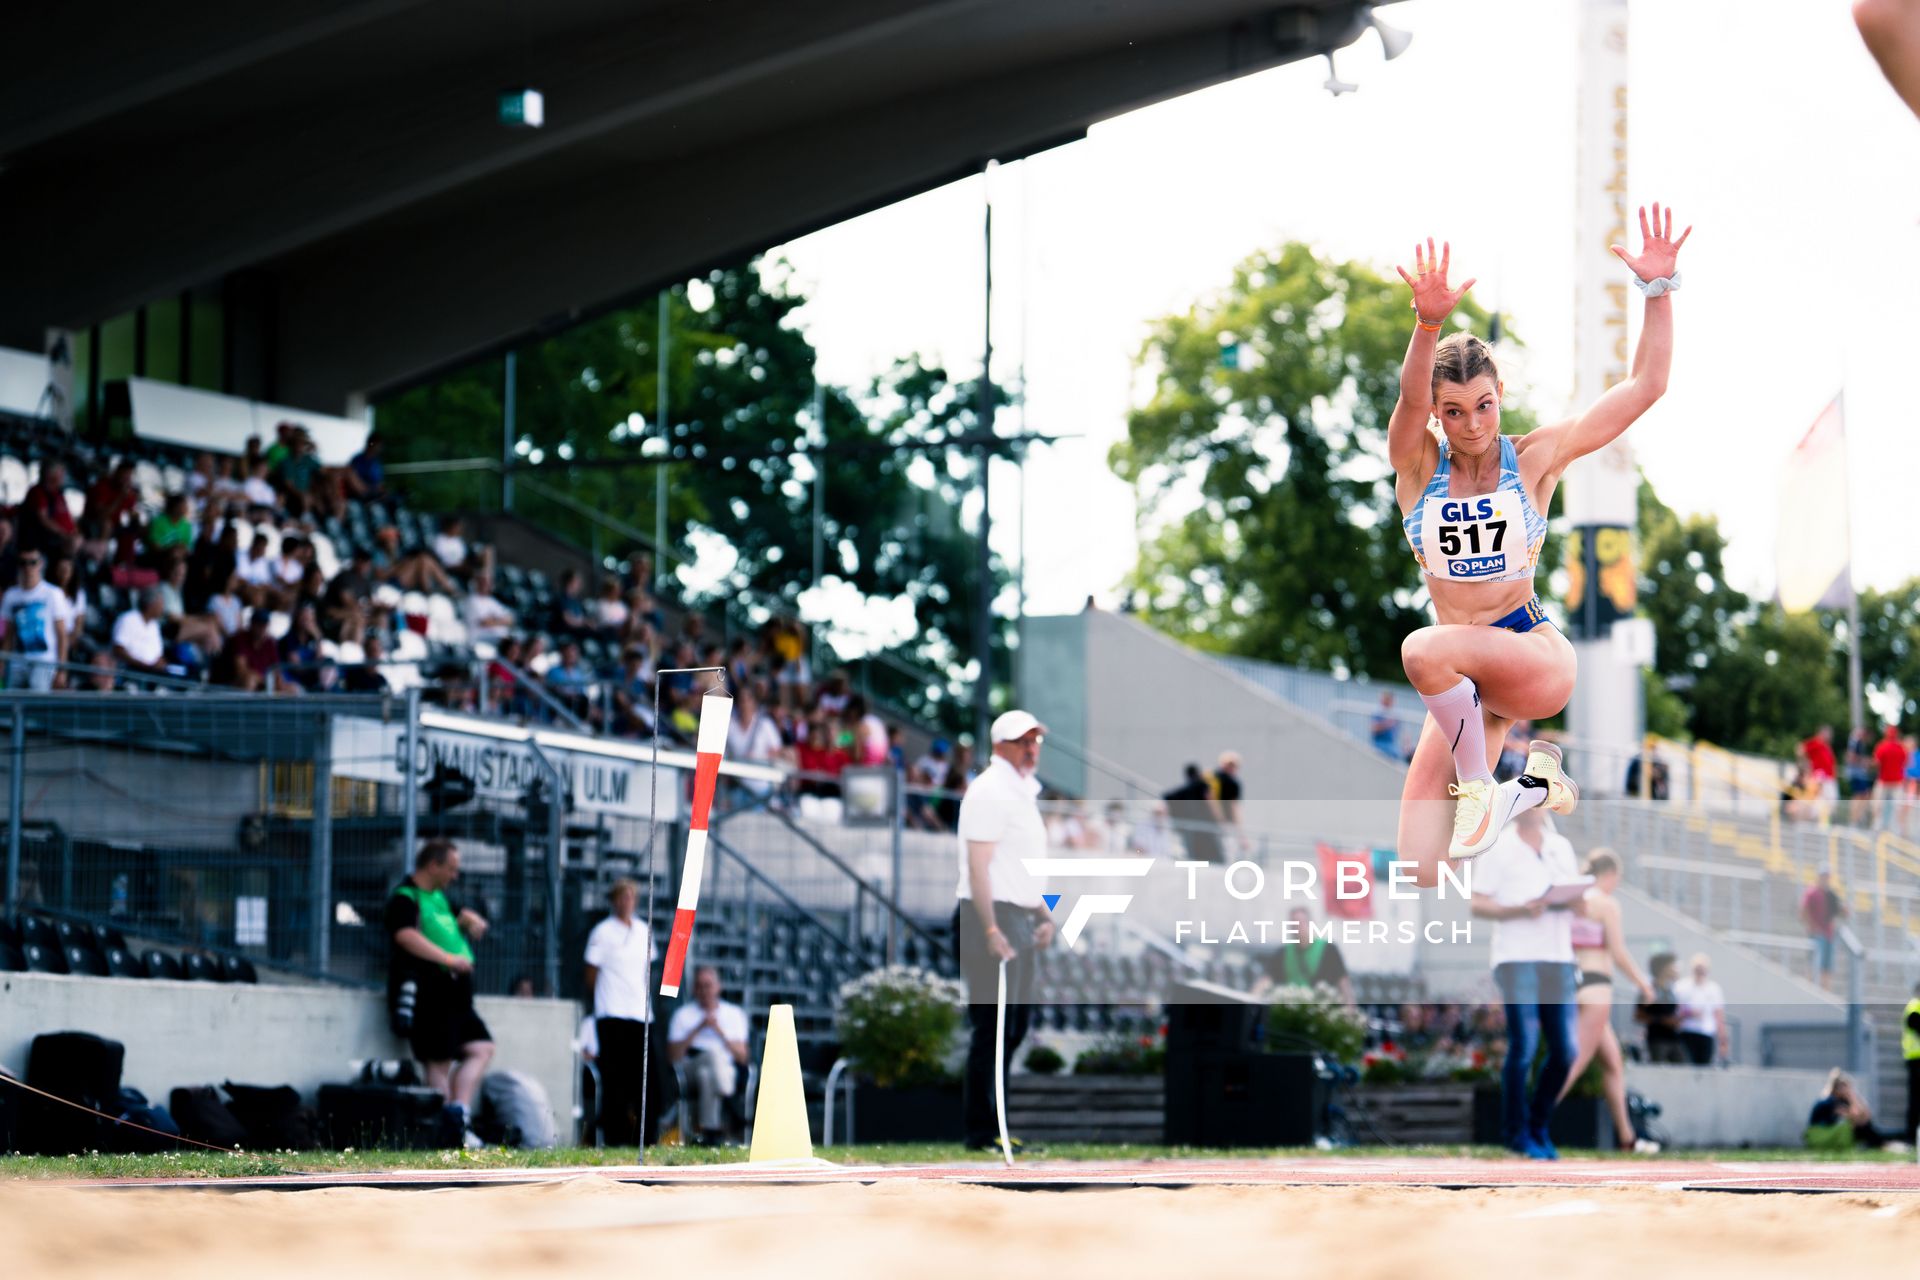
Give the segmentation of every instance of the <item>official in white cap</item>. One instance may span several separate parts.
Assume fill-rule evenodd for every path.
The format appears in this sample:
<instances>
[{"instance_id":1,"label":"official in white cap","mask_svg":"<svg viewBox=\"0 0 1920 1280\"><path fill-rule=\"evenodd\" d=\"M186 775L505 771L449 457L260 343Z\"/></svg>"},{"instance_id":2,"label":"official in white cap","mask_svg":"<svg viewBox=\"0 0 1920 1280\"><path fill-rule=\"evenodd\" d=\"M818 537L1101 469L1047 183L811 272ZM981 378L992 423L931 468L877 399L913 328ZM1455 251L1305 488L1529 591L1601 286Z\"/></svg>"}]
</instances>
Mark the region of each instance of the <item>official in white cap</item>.
<instances>
[{"instance_id":1,"label":"official in white cap","mask_svg":"<svg viewBox=\"0 0 1920 1280\"><path fill-rule=\"evenodd\" d=\"M985 769L963 794L957 825L958 869L956 929L968 992L971 1033L963 1093L967 1145L974 1150L998 1147L994 1102L994 1044L999 960L1007 961L1006 1057L1010 1064L1029 1027L1038 951L1049 946L1055 930L1043 904L1044 881L1028 872L1023 860L1047 856L1047 834L1037 802L1041 789L1036 773L1046 729L1031 713L1016 709L999 716L991 725L992 755Z\"/></svg>"}]
</instances>

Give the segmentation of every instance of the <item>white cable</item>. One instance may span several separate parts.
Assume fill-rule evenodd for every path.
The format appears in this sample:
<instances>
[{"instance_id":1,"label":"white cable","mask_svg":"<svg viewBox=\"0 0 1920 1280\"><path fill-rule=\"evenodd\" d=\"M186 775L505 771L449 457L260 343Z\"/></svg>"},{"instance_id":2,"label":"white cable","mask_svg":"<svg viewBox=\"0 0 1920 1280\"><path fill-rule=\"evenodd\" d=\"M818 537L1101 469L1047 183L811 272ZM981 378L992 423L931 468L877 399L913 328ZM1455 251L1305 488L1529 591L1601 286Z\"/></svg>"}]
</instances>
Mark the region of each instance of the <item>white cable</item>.
<instances>
[{"instance_id":1,"label":"white cable","mask_svg":"<svg viewBox=\"0 0 1920 1280\"><path fill-rule=\"evenodd\" d=\"M1006 1165L1010 1168L1013 1163L1006 1113L1005 1096L1005 1029L1007 998L1006 959L999 960L996 1014L995 1064L995 1093L1001 1148Z\"/></svg>"}]
</instances>

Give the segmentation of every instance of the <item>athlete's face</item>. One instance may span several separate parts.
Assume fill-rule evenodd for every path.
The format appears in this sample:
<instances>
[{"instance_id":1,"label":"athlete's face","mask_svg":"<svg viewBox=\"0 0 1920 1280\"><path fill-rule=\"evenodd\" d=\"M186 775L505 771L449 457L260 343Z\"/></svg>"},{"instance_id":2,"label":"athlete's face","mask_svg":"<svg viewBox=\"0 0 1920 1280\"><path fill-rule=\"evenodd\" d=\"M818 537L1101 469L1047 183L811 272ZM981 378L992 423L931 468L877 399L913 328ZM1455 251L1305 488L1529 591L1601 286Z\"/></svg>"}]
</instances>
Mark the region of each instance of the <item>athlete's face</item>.
<instances>
[{"instance_id":1,"label":"athlete's face","mask_svg":"<svg viewBox=\"0 0 1920 1280\"><path fill-rule=\"evenodd\" d=\"M1451 449L1468 456L1478 456L1496 444L1500 432L1499 407L1502 385L1484 373L1464 384L1444 381L1437 386L1434 411L1445 433Z\"/></svg>"}]
</instances>

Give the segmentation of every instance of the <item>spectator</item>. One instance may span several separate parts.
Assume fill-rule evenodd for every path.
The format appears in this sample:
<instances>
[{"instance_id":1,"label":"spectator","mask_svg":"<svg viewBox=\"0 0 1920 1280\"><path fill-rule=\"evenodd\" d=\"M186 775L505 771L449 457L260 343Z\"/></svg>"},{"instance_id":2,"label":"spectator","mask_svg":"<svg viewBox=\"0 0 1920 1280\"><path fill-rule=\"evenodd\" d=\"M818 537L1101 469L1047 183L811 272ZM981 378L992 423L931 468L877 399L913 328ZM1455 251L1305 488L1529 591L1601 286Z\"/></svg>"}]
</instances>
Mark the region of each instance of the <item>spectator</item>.
<instances>
[{"instance_id":1,"label":"spectator","mask_svg":"<svg viewBox=\"0 0 1920 1280\"><path fill-rule=\"evenodd\" d=\"M251 507L271 511L278 511L278 496L269 478L270 468L265 459L257 459L248 464L241 493Z\"/></svg>"},{"instance_id":2,"label":"spectator","mask_svg":"<svg viewBox=\"0 0 1920 1280\"><path fill-rule=\"evenodd\" d=\"M345 692L365 694L390 692L391 686L381 667L387 656L383 638L377 634L369 634L363 642L362 662L344 667L341 673L341 687Z\"/></svg>"},{"instance_id":3,"label":"spectator","mask_svg":"<svg viewBox=\"0 0 1920 1280\"><path fill-rule=\"evenodd\" d=\"M1401 759L1399 747L1399 721L1394 708L1394 696L1390 690L1382 693L1378 710L1371 721L1370 736L1373 746L1389 758L1397 760Z\"/></svg>"},{"instance_id":4,"label":"spectator","mask_svg":"<svg viewBox=\"0 0 1920 1280\"><path fill-rule=\"evenodd\" d=\"M805 726L806 733L797 744L796 755L801 778L797 780L798 793L827 797L840 796L839 777L850 762L850 755L840 744L832 721L824 710L817 710Z\"/></svg>"},{"instance_id":5,"label":"spectator","mask_svg":"<svg viewBox=\"0 0 1920 1280\"><path fill-rule=\"evenodd\" d=\"M577 715L585 715L590 711L597 680L595 673L583 661L581 647L577 641L569 639L562 644L558 661L551 665L541 679L555 698L570 711Z\"/></svg>"},{"instance_id":6,"label":"spectator","mask_svg":"<svg viewBox=\"0 0 1920 1280\"><path fill-rule=\"evenodd\" d=\"M349 461L347 486L356 498L367 501L385 498L383 453L385 441L377 431L369 434L361 450Z\"/></svg>"},{"instance_id":7,"label":"spectator","mask_svg":"<svg viewBox=\"0 0 1920 1280\"><path fill-rule=\"evenodd\" d=\"M196 502L209 505L216 499L216 463L212 454L203 450L196 454L192 470L185 477L183 487L185 494Z\"/></svg>"},{"instance_id":8,"label":"spectator","mask_svg":"<svg viewBox=\"0 0 1920 1280\"><path fill-rule=\"evenodd\" d=\"M630 595L635 592L646 594L653 590L652 576L653 562L651 555L636 550L629 554L622 567L621 578L623 591Z\"/></svg>"},{"instance_id":9,"label":"spectator","mask_svg":"<svg viewBox=\"0 0 1920 1280\"><path fill-rule=\"evenodd\" d=\"M466 597L461 606L470 642L496 645L511 633L515 625L515 617L492 593L493 583L491 575L483 572L475 576L472 590Z\"/></svg>"},{"instance_id":10,"label":"spectator","mask_svg":"<svg viewBox=\"0 0 1920 1280\"><path fill-rule=\"evenodd\" d=\"M464 537L463 522L458 516L447 516L441 520L439 532L432 540L431 549L441 566L449 573L457 576L466 574L473 562L472 553Z\"/></svg>"},{"instance_id":11,"label":"spectator","mask_svg":"<svg viewBox=\"0 0 1920 1280\"><path fill-rule=\"evenodd\" d=\"M111 645L114 656L120 668L155 675L164 673L165 645L160 622L164 607L163 593L156 587L149 587L141 592L137 606L122 613L113 625Z\"/></svg>"},{"instance_id":12,"label":"spectator","mask_svg":"<svg viewBox=\"0 0 1920 1280\"><path fill-rule=\"evenodd\" d=\"M952 762L950 755L951 749L949 741L944 738L936 738L931 741L927 752L914 762L914 766L924 777L928 785L937 789L945 786Z\"/></svg>"},{"instance_id":13,"label":"spectator","mask_svg":"<svg viewBox=\"0 0 1920 1280\"><path fill-rule=\"evenodd\" d=\"M1891 1138L1876 1127L1870 1107L1853 1080L1843 1069L1835 1068L1829 1075L1823 1095L1811 1109L1808 1122L1809 1130L1844 1126L1850 1140L1847 1145L1876 1150L1887 1147L1903 1151L1907 1144L1898 1138Z\"/></svg>"},{"instance_id":14,"label":"spectator","mask_svg":"<svg viewBox=\"0 0 1920 1280\"><path fill-rule=\"evenodd\" d=\"M749 1023L742 1007L721 999L720 975L713 966L701 966L695 970L693 989L694 1003L679 1006L670 1020L668 1034L670 1056L676 1064L692 1058L689 1074L696 1112L697 1142L705 1146L726 1140L725 1104L734 1094L739 1071L748 1061Z\"/></svg>"},{"instance_id":15,"label":"spectator","mask_svg":"<svg viewBox=\"0 0 1920 1280\"><path fill-rule=\"evenodd\" d=\"M767 639L775 681L783 705L797 709L805 706L812 682L805 631L798 621L790 618L778 618L770 621Z\"/></svg>"},{"instance_id":16,"label":"spectator","mask_svg":"<svg viewBox=\"0 0 1920 1280\"><path fill-rule=\"evenodd\" d=\"M64 465L56 460L43 463L38 482L29 488L18 509L20 524L18 535L22 549L33 548L48 553L50 558L75 556L79 548L79 537L74 518L65 496L66 472Z\"/></svg>"},{"instance_id":17,"label":"spectator","mask_svg":"<svg viewBox=\"0 0 1920 1280\"><path fill-rule=\"evenodd\" d=\"M1823 724L1817 728L1814 734L1799 746L1799 756L1808 769L1809 781L1816 794L1816 817L1823 822L1838 801L1837 764L1832 745L1832 726Z\"/></svg>"},{"instance_id":18,"label":"spectator","mask_svg":"<svg viewBox=\"0 0 1920 1280\"><path fill-rule=\"evenodd\" d=\"M139 496L134 478L135 468L131 460L122 459L106 474L101 476L86 494L80 528L90 548L90 557L97 559L105 555L107 549L117 538L122 528L131 522L137 511Z\"/></svg>"},{"instance_id":19,"label":"spectator","mask_svg":"<svg viewBox=\"0 0 1920 1280\"><path fill-rule=\"evenodd\" d=\"M7 665L5 686L10 689L26 688L41 692L66 686L65 676L58 666L68 647L69 622L64 594L43 578L45 552L31 549L19 557L19 580L0 596L0 616L5 622L4 648L11 656Z\"/></svg>"},{"instance_id":20,"label":"spectator","mask_svg":"<svg viewBox=\"0 0 1920 1280\"><path fill-rule=\"evenodd\" d=\"M271 603L277 596L279 585L277 560L271 555L269 537L263 532L255 532L249 541L248 548L237 557L237 570L242 580L250 589L250 596L257 605Z\"/></svg>"},{"instance_id":21,"label":"spectator","mask_svg":"<svg viewBox=\"0 0 1920 1280\"><path fill-rule=\"evenodd\" d=\"M163 561L169 553L177 550L185 554L192 551L198 532L186 493L173 493L166 498L162 511L149 522L144 539L150 558L156 563Z\"/></svg>"},{"instance_id":22,"label":"spectator","mask_svg":"<svg viewBox=\"0 0 1920 1280\"><path fill-rule=\"evenodd\" d=\"M1207 779L1196 764L1187 764L1185 768L1185 780L1181 786L1165 794L1162 799L1167 802L1171 819L1184 838L1189 859L1213 864L1221 860L1221 847L1218 831L1218 815L1213 790Z\"/></svg>"},{"instance_id":23,"label":"spectator","mask_svg":"<svg viewBox=\"0 0 1920 1280\"><path fill-rule=\"evenodd\" d=\"M1670 796L1670 778L1668 765L1658 752L1656 738L1647 734L1641 751L1630 760L1625 778L1624 791L1629 796L1665 802Z\"/></svg>"},{"instance_id":24,"label":"spectator","mask_svg":"<svg viewBox=\"0 0 1920 1280\"><path fill-rule=\"evenodd\" d=\"M1904 773L1900 820L1902 838L1911 838L1913 812L1920 797L1920 738L1910 735L1904 739L1903 744L1907 752L1908 763Z\"/></svg>"},{"instance_id":25,"label":"spectator","mask_svg":"<svg viewBox=\"0 0 1920 1280\"><path fill-rule=\"evenodd\" d=\"M1677 956L1661 951L1650 958L1649 973L1654 992L1652 998L1637 1006L1635 1017L1645 1027L1645 1047L1648 1060L1656 1064L1683 1064L1689 1061L1688 1052L1679 1034L1679 1011L1674 986L1679 971Z\"/></svg>"},{"instance_id":26,"label":"spectator","mask_svg":"<svg viewBox=\"0 0 1920 1280\"><path fill-rule=\"evenodd\" d=\"M1537 807L1516 815L1496 842L1472 867L1472 915L1495 921L1491 950L1494 977L1505 1006L1509 1048L1502 1072L1503 1138L1509 1149L1539 1160L1558 1158L1549 1135L1550 1120L1576 1054L1575 1002L1578 983L1572 948L1571 910L1548 907L1547 896L1554 885L1577 879L1578 869L1570 842L1547 829L1544 811ZM1537 1075L1533 1076L1534 1056L1544 1042L1546 1055Z\"/></svg>"},{"instance_id":27,"label":"spectator","mask_svg":"<svg viewBox=\"0 0 1920 1280\"><path fill-rule=\"evenodd\" d=\"M846 674L842 671L837 671L818 689L815 700L815 707L837 717L845 711L849 704L851 696L848 687Z\"/></svg>"},{"instance_id":28,"label":"spectator","mask_svg":"<svg viewBox=\"0 0 1920 1280\"><path fill-rule=\"evenodd\" d=\"M655 1033L650 991L651 940L647 924L635 917L639 886L630 879L618 879L607 892L612 913L593 927L585 948L585 986L594 1015L601 1076L600 1123L604 1142L613 1146L652 1145L657 1135L657 1120L669 1106L665 1047ZM640 1114L643 1066L648 1070L645 1118Z\"/></svg>"},{"instance_id":29,"label":"spectator","mask_svg":"<svg viewBox=\"0 0 1920 1280\"><path fill-rule=\"evenodd\" d=\"M298 608L286 633L281 637L278 648L280 669L290 683L311 690L317 690L321 681L319 668L322 660L324 638L315 608L309 604Z\"/></svg>"},{"instance_id":30,"label":"spectator","mask_svg":"<svg viewBox=\"0 0 1920 1280\"><path fill-rule=\"evenodd\" d=\"M457 596L459 589L431 553L419 548L409 551L402 549L398 528L392 525L383 525L376 531L372 557L373 572L377 580L391 583L402 590Z\"/></svg>"},{"instance_id":31,"label":"spectator","mask_svg":"<svg viewBox=\"0 0 1920 1280\"><path fill-rule=\"evenodd\" d=\"M1857 827L1866 827L1870 821L1871 799L1874 781L1873 741L1864 726L1856 726L1848 735L1845 754L1846 791L1848 802L1848 824Z\"/></svg>"},{"instance_id":32,"label":"spectator","mask_svg":"<svg viewBox=\"0 0 1920 1280\"><path fill-rule=\"evenodd\" d=\"M1211 780L1213 798L1218 814L1225 852L1225 841L1230 838L1236 851L1250 848L1242 820L1242 802L1243 790L1240 778L1241 757L1235 751L1223 751L1218 758L1216 771Z\"/></svg>"},{"instance_id":33,"label":"spectator","mask_svg":"<svg viewBox=\"0 0 1920 1280\"><path fill-rule=\"evenodd\" d=\"M743 685L735 695L735 704L726 742L726 758L731 761L766 766L772 766L785 745L772 715L763 708L751 687ZM757 781L739 781L737 787L754 798L767 796L772 790L772 783Z\"/></svg>"},{"instance_id":34,"label":"spectator","mask_svg":"<svg viewBox=\"0 0 1920 1280\"><path fill-rule=\"evenodd\" d=\"M185 596L187 561L177 553L166 562L158 589L162 593L164 629L177 644L191 646L200 656L187 664L194 668L204 667L206 660L218 654L223 644L224 634L217 618L209 612L188 612Z\"/></svg>"},{"instance_id":35,"label":"spectator","mask_svg":"<svg viewBox=\"0 0 1920 1280\"><path fill-rule=\"evenodd\" d=\"M1901 1048L1906 1072L1907 1100L1903 1137L1920 1147L1920 983L1916 983L1903 1013L1901 1032Z\"/></svg>"},{"instance_id":36,"label":"spectator","mask_svg":"<svg viewBox=\"0 0 1920 1280\"><path fill-rule=\"evenodd\" d=\"M116 689L118 678L112 655L104 650L95 653L87 663L88 669L82 688L84 692L111 692Z\"/></svg>"},{"instance_id":37,"label":"spectator","mask_svg":"<svg viewBox=\"0 0 1920 1280\"><path fill-rule=\"evenodd\" d=\"M415 1056L425 1067L427 1084L446 1099L441 1136L444 1145L480 1146L471 1133L471 1121L486 1069L494 1054L493 1038L473 1007L474 944L484 939L489 924L482 916L449 897L447 892L459 877L460 853L451 840L431 839L420 847L413 872L396 886L386 904L383 927L391 940L389 987L390 1009L404 1008L408 984L412 984L412 1019L406 1033Z\"/></svg>"},{"instance_id":38,"label":"spectator","mask_svg":"<svg viewBox=\"0 0 1920 1280\"><path fill-rule=\"evenodd\" d=\"M1823 786L1805 763L1795 765L1791 778L1781 786L1780 802L1782 817L1798 821L1817 821L1821 813Z\"/></svg>"},{"instance_id":39,"label":"spectator","mask_svg":"<svg viewBox=\"0 0 1920 1280\"><path fill-rule=\"evenodd\" d=\"M592 614L584 593L583 576L576 570L569 569L561 575L552 608L550 628L557 636L583 636L593 629Z\"/></svg>"},{"instance_id":40,"label":"spectator","mask_svg":"<svg viewBox=\"0 0 1920 1280\"><path fill-rule=\"evenodd\" d=\"M80 635L88 612L87 595L75 562L70 556L52 556L46 566L46 579L64 594L66 629L62 658L63 663L72 660L75 639Z\"/></svg>"},{"instance_id":41,"label":"spectator","mask_svg":"<svg viewBox=\"0 0 1920 1280\"><path fill-rule=\"evenodd\" d=\"M853 757L858 764L870 767L888 764L889 745L887 729L883 720L869 708L865 698L855 694L847 704L845 716L847 723L852 726L855 739Z\"/></svg>"},{"instance_id":42,"label":"spectator","mask_svg":"<svg viewBox=\"0 0 1920 1280\"><path fill-rule=\"evenodd\" d=\"M347 643L364 643L368 607L375 583L370 550L363 547L354 550L350 563L327 583L319 602L319 614L323 630L330 640Z\"/></svg>"},{"instance_id":43,"label":"spectator","mask_svg":"<svg viewBox=\"0 0 1920 1280\"><path fill-rule=\"evenodd\" d=\"M612 578L607 578L601 584L598 595L592 606L592 623L594 628L603 638L617 642L624 631L630 616L629 606L621 595L618 582Z\"/></svg>"},{"instance_id":44,"label":"spectator","mask_svg":"<svg viewBox=\"0 0 1920 1280\"><path fill-rule=\"evenodd\" d=\"M1674 993L1679 1009L1679 1033L1689 1059L1694 1065L1713 1065L1717 1055L1722 1061L1730 1059L1729 1035L1725 1015L1725 996L1719 984L1710 977L1710 959L1703 953L1695 953L1690 962L1691 976L1675 982Z\"/></svg>"},{"instance_id":45,"label":"spectator","mask_svg":"<svg viewBox=\"0 0 1920 1280\"><path fill-rule=\"evenodd\" d=\"M1355 1007L1355 999L1349 971L1338 946L1329 936L1317 937L1313 935L1311 914L1306 908L1297 906L1289 912L1289 923L1282 931L1282 945L1262 961L1263 974L1255 983L1252 994L1261 995L1276 987L1311 988L1324 987L1335 993L1346 1006Z\"/></svg>"},{"instance_id":46,"label":"spectator","mask_svg":"<svg viewBox=\"0 0 1920 1280\"><path fill-rule=\"evenodd\" d=\"M271 611L264 607L256 607L249 613L245 630L230 642L222 656L223 662L222 682L248 692L259 692L272 679L276 678L280 661L278 645L271 633Z\"/></svg>"},{"instance_id":47,"label":"spectator","mask_svg":"<svg viewBox=\"0 0 1920 1280\"><path fill-rule=\"evenodd\" d=\"M1834 891L1831 872L1823 869L1801 897L1798 910L1800 921L1813 945L1813 978L1826 990L1832 990L1835 931L1837 923L1848 914L1843 899Z\"/></svg>"},{"instance_id":48,"label":"spectator","mask_svg":"<svg viewBox=\"0 0 1920 1280\"><path fill-rule=\"evenodd\" d=\"M950 830L957 825L961 803L974 777L973 752L969 745L963 743L955 746L952 765L948 772L945 785L945 794L940 801L937 810L941 822Z\"/></svg>"},{"instance_id":49,"label":"spectator","mask_svg":"<svg viewBox=\"0 0 1920 1280\"><path fill-rule=\"evenodd\" d=\"M18 576L18 562L21 551L17 537L15 525L10 516L0 510L0 590L14 585Z\"/></svg>"},{"instance_id":50,"label":"spectator","mask_svg":"<svg viewBox=\"0 0 1920 1280\"><path fill-rule=\"evenodd\" d=\"M1895 827L1910 754L1896 723L1887 723L1884 728L1882 740L1874 747L1873 756L1877 780L1875 795L1876 824L1879 829L1890 831Z\"/></svg>"},{"instance_id":51,"label":"spectator","mask_svg":"<svg viewBox=\"0 0 1920 1280\"><path fill-rule=\"evenodd\" d=\"M616 679L613 697L618 730L636 736L650 735L653 731L653 692L655 672L647 651L638 647L629 647L623 654L621 670Z\"/></svg>"}]
</instances>

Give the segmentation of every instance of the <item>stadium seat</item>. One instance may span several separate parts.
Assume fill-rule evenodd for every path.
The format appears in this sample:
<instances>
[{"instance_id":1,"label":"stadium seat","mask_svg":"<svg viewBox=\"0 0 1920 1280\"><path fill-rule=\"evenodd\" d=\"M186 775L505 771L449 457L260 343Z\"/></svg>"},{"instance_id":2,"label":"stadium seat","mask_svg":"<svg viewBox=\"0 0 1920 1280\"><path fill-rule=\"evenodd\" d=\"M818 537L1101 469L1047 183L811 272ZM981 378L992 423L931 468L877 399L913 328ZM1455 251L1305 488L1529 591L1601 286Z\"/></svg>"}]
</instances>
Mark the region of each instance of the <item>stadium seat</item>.
<instances>
[{"instance_id":1,"label":"stadium seat","mask_svg":"<svg viewBox=\"0 0 1920 1280\"><path fill-rule=\"evenodd\" d=\"M74 975L95 976L107 976L109 970L104 960L89 947L77 945L67 945L63 951L68 971Z\"/></svg>"},{"instance_id":2,"label":"stadium seat","mask_svg":"<svg viewBox=\"0 0 1920 1280\"><path fill-rule=\"evenodd\" d=\"M151 949L144 955L144 964L149 977L180 980L186 976L180 963L172 956L157 949Z\"/></svg>"},{"instance_id":3,"label":"stadium seat","mask_svg":"<svg viewBox=\"0 0 1920 1280\"><path fill-rule=\"evenodd\" d=\"M29 946L37 946L51 951L62 945L51 921L43 917L35 915L25 915L18 919L19 942L23 950Z\"/></svg>"},{"instance_id":4,"label":"stadium seat","mask_svg":"<svg viewBox=\"0 0 1920 1280\"><path fill-rule=\"evenodd\" d=\"M0 972L20 972L25 970L26 962L18 947L9 941L0 941Z\"/></svg>"},{"instance_id":5,"label":"stadium seat","mask_svg":"<svg viewBox=\"0 0 1920 1280\"><path fill-rule=\"evenodd\" d=\"M228 954L220 958L222 980L230 983L257 984L259 980L255 967L247 957Z\"/></svg>"},{"instance_id":6,"label":"stadium seat","mask_svg":"<svg viewBox=\"0 0 1920 1280\"><path fill-rule=\"evenodd\" d=\"M148 975L145 966L141 964L140 960L121 947L112 947L105 952L106 968L109 976L131 978L144 978Z\"/></svg>"},{"instance_id":7,"label":"stadium seat","mask_svg":"<svg viewBox=\"0 0 1920 1280\"><path fill-rule=\"evenodd\" d=\"M0 942L17 948L20 943L19 925L15 918L9 914L0 915Z\"/></svg>"},{"instance_id":8,"label":"stadium seat","mask_svg":"<svg viewBox=\"0 0 1920 1280\"><path fill-rule=\"evenodd\" d=\"M61 974L67 972L65 961L59 953L51 947L29 942L21 948L25 971L49 974Z\"/></svg>"},{"instance_id":9,"label":"stadium seat","mask_svg":"<svg viewBox=\"0 0 1920 1280\"><path fill-rule=\"evenodd\" d=\"M127 950L126 940L119 929L111 925L96 922L91 928L92 939L94 949L103 955L115 948Z\"/></svg>"},{"instance_id":10,"label":"stadium seat","mask_svg":"<svg viewBox=\"0 0 1920 1280\"><path fill-rule=\"evenodd\" d=\"M91 927L62 919L57 919L52 923L56 939L63 951L67 948L75 946L91 949L93 945Z\"/></svg>"},{"instance_id":11,"label":"stadium seat","mask_svg":"<svg viewBox=\"0 0 1920 1280\"><path fill-rule=\"evenodd\" d=\"M189 981L200 981L217 982L222 980L217 961L197 952L191 952L184 955L181 960L182 975Z\"/></svg>"}]
</instances>

